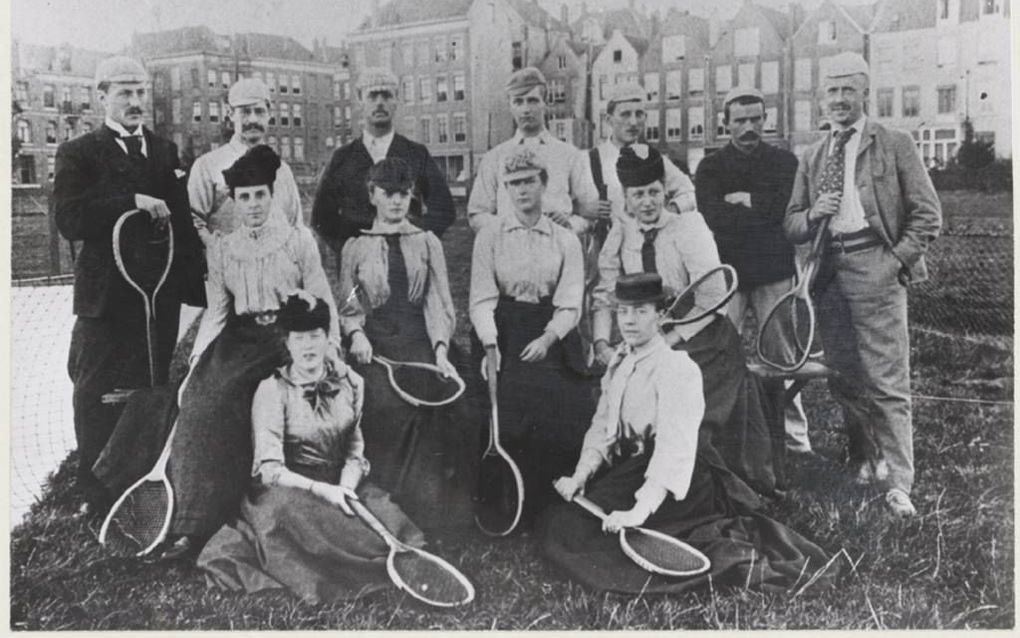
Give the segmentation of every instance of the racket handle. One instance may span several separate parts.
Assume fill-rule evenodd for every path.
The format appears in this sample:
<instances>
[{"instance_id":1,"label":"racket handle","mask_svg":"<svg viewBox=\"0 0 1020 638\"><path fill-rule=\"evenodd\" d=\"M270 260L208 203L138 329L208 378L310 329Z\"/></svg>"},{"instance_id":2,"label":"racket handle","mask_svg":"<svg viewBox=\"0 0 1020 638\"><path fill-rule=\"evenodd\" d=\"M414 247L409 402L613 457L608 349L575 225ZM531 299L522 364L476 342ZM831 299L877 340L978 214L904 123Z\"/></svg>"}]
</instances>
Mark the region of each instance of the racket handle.
<instances>
[{"instance_id":1,"label":"racket handle","mask_svg":"<svg viewBox=\"0 0 1020 638\"><path fill-rule=\"evenodd\" d=\"M578 495L573 498L573 502L580 506L601 520L605 520L607 517L607 513L599 506L582 495Z\"/></svg>"},{"instance_id":2,"label":"racket handle","mask_svg":"<svg viewBox=\"0 0 1020 638\"><path fill-rule=\"evenodd\" d=\"M359 518L388 544L392 546L399 544L397 540L393 535L373 513L363 504L358 500L352 499L348 499L348 504Z\"/></svg>"}]
</instances>

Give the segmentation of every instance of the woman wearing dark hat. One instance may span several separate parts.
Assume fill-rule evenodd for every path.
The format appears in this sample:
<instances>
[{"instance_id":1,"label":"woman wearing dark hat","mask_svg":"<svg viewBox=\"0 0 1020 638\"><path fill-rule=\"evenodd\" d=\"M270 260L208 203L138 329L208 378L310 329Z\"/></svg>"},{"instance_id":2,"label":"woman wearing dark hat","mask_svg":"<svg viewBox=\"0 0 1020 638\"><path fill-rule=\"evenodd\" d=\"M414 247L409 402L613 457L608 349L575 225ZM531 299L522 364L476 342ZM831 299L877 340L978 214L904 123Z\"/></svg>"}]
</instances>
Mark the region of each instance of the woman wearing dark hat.
<instances>
[{"instance_id":1,"label":"woman wearing dark hat","mask_svg":"<svg viewBox=\"0 0 1020 638\"><path fill-rule=\"evenodd\" d=\"M413 171L400 158L386 158L370 168L367 187L376 212L372 227L347 242L342 249L339 294L345 300L357 289L357 300L340 316L344 335L350 339L349 354L366 381L364 429L367 453L373 458L375 481L390 493L424 528L470 525L473 480L468 476L474 449L469 440L468 421L462 413L462 401L443 407L415 407L404 400L391 388L385 368L371 362L374 354L396 360L433 363L449 375L458 374L448 358L456 320L442 244L432 232L420 229L406 218L414 194ZM417 388L404 388L414 396Z\"/></svg>"},{"instance_id":2,"label":"woman wearing dark hat","mask_svg":"<svg viewBox=\"0 0 1020 638\"><path fill-rule=\"evenodd\" d=\"M364 383L361 377L343 363L328 358L331 315L328 303L302 292L289 298L278 313L277 328L283 333L290 360L258 385L250 411L255 455L251 467L252 485L242 503L239 519L222 527L204 547L197 564L208 573L212 582L224 589L250 592L286 588L312 604L353 598L390 584L386 572L387 545L352 513L347 499L360 499L402 540L418 547L425 543L422 534L380 488L362 482L371 467L365 457L361 428Z\"/></svg>"},{"instance_id":3,"label":"woman wearing dark hat","mask_svg":"<svg viewBox=\"0 0 1020 638\"><path fill-rule=\"evenodd\" d=\"M543 553L572 577L595 588L631 593L680 591L706 584L710 575L716 583L790 586L806 566L824 566L827 557L820 548L778 522L753 512L760 504L752 490L729 471L700 430L704 406L701 371L686 353L671 349L659 329L665 298L662 279L656 274L639 273L620 276L610 297L624 343L612 353L602 384L602 393L573 474L556 479L555 489L566 502L581 493L610 513L604 522L571 503L554 505L543 514L539 526ZM711 571L698 577L678 580L649 574L625 557L613 532L632 526L645 526L685 540L703 551L712 561Z\"/></svg>"},{"instance_id":4,"label":"woman wearing dark hat","mask_svg":"<svg viewBox=\"0 0 1020 638\"><path fill-rule=\"evenodd\" d=\"M281 159L267 146L255 146L223 173L242 223L236 230L218 238L207 247L209 305L203 316L190 359L192 366L181 394L179 415L168 468L175 491L175 508L170 534L183 536L169 555L181 553L190 537L202 539L213 533L236 512L249 474L251 462L251 399L259 382L286 359L275 322L278 309L289 293L302 288L334 305L314 237L304 225L292 226L272 203L273 184ZM331 341L338 345L339 333L334 311L329 333Z\"/></svg>"},{"instance_id":5,"label":"woman wearing dark hat","mask_svg":"<svg viewBox=\"0 0 1020 638\"><path fill-rule=\"evenodd\" d=\"M616 170L624 189L626 215L611 228L599 257L599 280L594 293L594 336L596 352L601 361L608 362L612 353L610 340L613 317L610 293L620 275L644 272L659 273L668 296L676 295L703 274L720 263L713 236L699 211L688 211L678 214L664 208L663 165L661 154L649 147L643 158L628 147L621 152ZM782 446L782 436L772 440L762 406L760 384L747 370L741 340L735 328L722 310L693 324L675 326L665 334L666 342L675 349L684 350L699 367L703 376L705 397L704 428L734 472L763 494L773 494L776 488L776 474L773 464L773 445Z\"/></svg>"},{"instance_id":6,"label":"woman wearing dark hat","mask_svg":"<svg viewBox=\"0 0 1020 638\"><path fill-rule=\"evenodd\" d=\"M583 267L580 243L575 235L542 214L542 199L547 178L545 165L530 149L522 148L506 157L501 174L516 211L482 227L475 240L471 267L470 318L487 357L496 357L499 366L498 409L503 444L521 468L525 485L524 521L531 520L554 496L550 482L572 463L594 408L594 388L589 379L576 328L580 315L583 290Z\"/></svg>"}]
</instances>

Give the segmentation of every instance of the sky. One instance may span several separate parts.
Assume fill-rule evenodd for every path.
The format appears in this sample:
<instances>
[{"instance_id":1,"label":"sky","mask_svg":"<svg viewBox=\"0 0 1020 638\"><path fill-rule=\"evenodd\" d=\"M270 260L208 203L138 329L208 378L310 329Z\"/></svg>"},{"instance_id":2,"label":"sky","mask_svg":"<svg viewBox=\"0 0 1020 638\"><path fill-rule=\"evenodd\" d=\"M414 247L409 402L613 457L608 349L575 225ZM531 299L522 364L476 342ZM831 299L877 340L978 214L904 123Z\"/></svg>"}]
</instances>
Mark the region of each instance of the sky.
<instances>
[{"instance_id":1,"label":"sky","mask_svg":"<svg viewBox=\"0 0 1020 638\"><path fill-rule=\"evenodd\" d=\"M204 25L221 34L241 32L261 32L291 36L309 48L316 37L337 46L348 31L353 30L370 11L374 0L14 0L11 6L12 33L15 38L32 44L55 45L67 43L78 47L103 51L118 51L129 44L132 32L145 32L189 26ZM636 6L665 13L670 7L690 10L705 15L708 6L717 5L723 18L731 16L744 0L635 0ZM582 0L538 0L554 17L559 17L561 3L569 6L571 21L580 14ZM625 7L629 0L587 0L588 9ZM791 0L755 0L760 4L782 10ZM799 0L806 10L817 6L822 0ZM863 0L846 0L849 5Z\"/></svg>"}]
</instances>

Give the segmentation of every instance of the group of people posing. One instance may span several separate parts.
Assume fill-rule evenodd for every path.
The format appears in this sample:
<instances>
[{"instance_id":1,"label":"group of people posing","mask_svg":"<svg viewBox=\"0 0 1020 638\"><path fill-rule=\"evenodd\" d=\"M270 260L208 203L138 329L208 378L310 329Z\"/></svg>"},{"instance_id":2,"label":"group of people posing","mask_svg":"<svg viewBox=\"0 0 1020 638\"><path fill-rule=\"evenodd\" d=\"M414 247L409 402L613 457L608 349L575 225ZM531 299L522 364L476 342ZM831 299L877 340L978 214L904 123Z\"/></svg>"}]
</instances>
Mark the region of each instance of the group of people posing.
<instances>
[{"instance_id":1,"label":"group of people posing","mask_svg":"<svg viewBox=\"0 0 1020 638\"><path fill-rule=\"evenodd\" d=\"M75 324L68 367L73 383L79 486L89 512L104 513L117 495L94 466L115 430L152 425L117 423L135 412L102 401L110 390L166 382L183 303L205 307L179 393L169 464L175 506L164 557L192 556L218 587L251 592L284 587L311 601L344 599L384 586L386 545L352 514L349 502L358 498L407 544L424 545L426 532L471 525L485 417L462 399L443 407L412 406L393 389L375 357L432 363L449 376L496 361L501 439L525 477L525 508L521 529L535 535L545 556L570 576L594 587L626 592L679 591L708 581L783 587L827 563L823 549L761 512L761 497L779 494L782 450L811 452L803 412L796 403L786 412L786 441L770 427L760 381L748 372L739 332L748 306L760 317L795 278L794 243L810 241L821 219L829 218L820 321L828 361L839 372L829 383L846 414L851 469L861 481L879 480L894 514L914 514L905 283L923 276L923 254L941 224L938 201L908 136L885 129L864 116L869 68L858 55L836 57L822 82L832 129L802 160L762 141L764 97L750 86L731 90L724 107L732 142L701 162L694 182L642 138L646 95L639 85L618 85L606 108L612 136L587 154L555 138L545 128L546 79L534 67L516 71L506 86L516 134L484 155L466 207L474 238L470 274L471 351L462 351L453 342L457 316L440 237L456 218L450 192L426 148L393 131L398 82L386 69L361 69L357 87L364 114L363 135L337 150L321 176L308 225L291 169L264 143L272 99L261 81L241 78L228 92L234 139L196 160L188 175L179 168L176 147L143 127L147 73L135 59L110 58L96 72L106 126L61 145L57 155L54 208L61 233L84 244L75 266ZM142 302L114 266L111 232L119 216L138 208L175 233L174 265L156 304L156 378L149 378ZM651 576L624 558L610 532L638 524L680 537L709 555L712 570L690 580ZM660 328L667 300L722 261L736 267L741 287L728 308L692 324ZM611 514L602 522L569 501L581 493Z\"/></svg>"}]
</instances>

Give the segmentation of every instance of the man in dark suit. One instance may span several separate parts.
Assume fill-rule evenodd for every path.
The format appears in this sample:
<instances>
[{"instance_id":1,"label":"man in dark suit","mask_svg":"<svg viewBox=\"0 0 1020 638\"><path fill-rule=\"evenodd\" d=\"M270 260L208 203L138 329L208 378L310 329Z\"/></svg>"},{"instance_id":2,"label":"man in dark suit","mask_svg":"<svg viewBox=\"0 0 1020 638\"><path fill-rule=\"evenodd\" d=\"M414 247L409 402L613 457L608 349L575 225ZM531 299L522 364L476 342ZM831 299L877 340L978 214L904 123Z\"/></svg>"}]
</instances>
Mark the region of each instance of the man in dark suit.
<instances>
[{"instance_id":1,"label":"man in dark suit","mask_svg":"<svg viewBox=\"0 0 1020 638\"><path fill-rule=\"evenodd\" d=\"M832 58L822 83L824 105L832 126L831 133L808 149L801 158L784 222L785 235L797 244L809 241L820 229L822 220L828 218L826 252L816 283L819 325L823 345L831 366L839 373L829 381L831 392L844 411L849 438L849 459L859 482L879 481L886 490L886 504L896 516L912 516L917 513L909 497L914 478L907 300L907 284L927 278L924 255L941 228L941 204L909 134L885 128L863 114L868 97L869 71L866 61L857 53L844 53Z\"/></svg>"},{"instance_id":2,"label":"man in dark suit","mask_svg":"<svg viewBox=\"0 0 1020 638\"><path fill-rule=\"evenodd\" d=\"M102 395L116 388L135 388L166 381L177 332L181 301L204 306L202 246L191 221L184 171L180 171L176 146L145 129L143 123L148 75L138 60L115 56L100 63L96 75L98 96L106 114L104 126L60 145L56 157L54 203L57 227L65 238L84 243L75 265L73 310L77 318L72 334L68 369L74 388L73 400L75 429L79 455L78 486L89 509L101 511L110 505L110 495L92 473L92 466L107 442L121 411L120 406L101 403ZM122 277L115 263L111 233L120 215L135 208L146 212L157 229L171 224L175 237L174 265L156 300L156 378L150 380L143 299Z\"/></svg>"},{"instance_id":3,"label":"man in dark suit","mask_svg":"<svg viewBox=\"0 0 1020 638\"><path fill-rule=\"evenodd\" d=\"M382 68L366 68L360 73L357 88L364 119L362 136L335 151L320 180L312 211L312 227L329 244L338 267L340 250L346 240L359 235L371 226L375 215L375 208L370 202L366 180L370 167L386 157L400 157L410 166L414 174L415 197L412 201L409 220L439 236L455 221L455 210L451 194L445 179L426 147L394 132L394 119L397 107L397 80L390 71ZM327 267L328 273L336 269Z\"/></svg>"}]
</instances>

